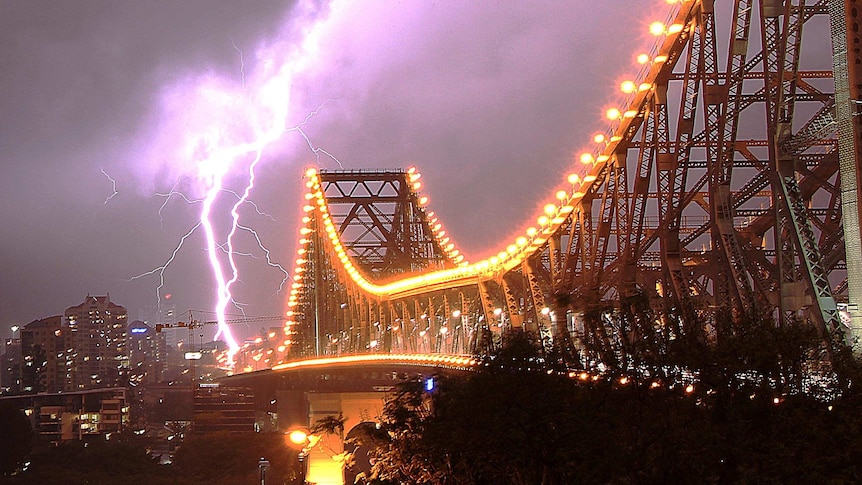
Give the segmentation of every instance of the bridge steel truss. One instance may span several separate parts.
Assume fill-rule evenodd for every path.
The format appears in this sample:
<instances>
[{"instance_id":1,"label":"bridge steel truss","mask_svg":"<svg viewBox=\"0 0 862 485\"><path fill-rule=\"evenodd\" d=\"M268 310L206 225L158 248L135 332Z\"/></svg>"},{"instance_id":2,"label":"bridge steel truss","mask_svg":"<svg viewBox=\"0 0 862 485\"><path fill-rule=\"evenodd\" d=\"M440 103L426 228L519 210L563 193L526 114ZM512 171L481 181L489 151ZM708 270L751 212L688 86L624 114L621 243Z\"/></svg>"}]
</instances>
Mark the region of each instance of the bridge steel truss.
<instances>
[{"instance_id":1,"label":"bridge steel truss","mask_svg":"<svg viewBox=\"0 0 862 485\"><path fill-rule=\"evenodd\" d=\"M584 328L578 316L589 309L617 305L626 296L647 295L655 308L677 316L680 332L693 326L713 333L716 315L724 309L731 319L756 311L781 321L806 320L826 332L842 325L839 303L848 302L851 315L857 309L862 273L857 197L860 192L860 51L857 0L685 0L673 7L666 31L646 62L633 91L582 173L568 175L564 192L528 232L491 258L472 264L463 262L413 187L415 172L309 172L305 224L291 303L296 356L382 351L407 352L476 353L492 345L503 327L523 328L551 335L601 340L608 338L603 328ZM390 196L375 188L389 187Z\"/></svg>"}]
</instances>

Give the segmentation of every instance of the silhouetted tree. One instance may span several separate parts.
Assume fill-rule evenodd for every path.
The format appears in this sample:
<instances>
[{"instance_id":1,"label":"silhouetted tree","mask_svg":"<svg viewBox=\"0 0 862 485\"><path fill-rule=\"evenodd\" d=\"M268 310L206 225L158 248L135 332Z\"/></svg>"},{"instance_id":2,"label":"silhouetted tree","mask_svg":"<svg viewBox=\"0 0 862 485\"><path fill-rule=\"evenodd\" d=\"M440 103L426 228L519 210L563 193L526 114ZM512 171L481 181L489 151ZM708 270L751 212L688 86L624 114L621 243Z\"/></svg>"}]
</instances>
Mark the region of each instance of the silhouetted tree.
<instances>
[{"instance_id":1,"label":"silhouetted tree","mask_svg":"<svg viewBox=\"0 0 862 485\"><path fill-rule=\"evenodd\" d=\"M420 382L405 383L388 400L381 419L389 440L376 451L372 479L380 483L452 484L687 483L785 482L850 483L862 480L862 396L842 391L834 375L806 372L821 347L817 333L802 325L776 326L763 319L735 320L733 331L716 340L683 332L671 322L662 322L649 308L637 307L628 315L602 315L609 338L602 352L614 352L618 368L606 367L603 372L573 367L566 370L528 334L507 335L502 349L488 358L477 372L466 377L438 378L436 391L426 393Z\"/></svg>"},{"instance_id":2,"label":"silhouetted tree","mask_svg":"<svg viewBox=\"0 0 862 485\"><path fill-rule=\"evenodd\" d=\"M11 474L19 469L32 448L33 433L30 422L26 415L11 402L5 401L0 401L0 451L0 476L5 476Z\"/></svg>"}]
</instances>

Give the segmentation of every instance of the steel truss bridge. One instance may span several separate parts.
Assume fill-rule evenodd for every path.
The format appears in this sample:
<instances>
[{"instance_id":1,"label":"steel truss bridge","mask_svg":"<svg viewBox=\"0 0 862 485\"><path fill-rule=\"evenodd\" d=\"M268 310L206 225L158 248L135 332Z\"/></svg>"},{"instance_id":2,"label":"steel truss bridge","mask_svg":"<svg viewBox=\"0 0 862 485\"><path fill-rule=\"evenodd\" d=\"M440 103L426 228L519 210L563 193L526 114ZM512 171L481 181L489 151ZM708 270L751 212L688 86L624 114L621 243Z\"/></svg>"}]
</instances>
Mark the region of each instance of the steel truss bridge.
<instances>
[{"instance_id":1,"label":"steel truss bridge","mask_svg":"<svg viewBox=\"0 0 862 485\"><path fill-rule=\"evenodd\" d=\"M414 170L336 171L309 169L305 175L307 191L287 326L293 358L369 353L416 354L470 354L483 352L505 328L521 328L554 337L609 338L600 328L583 328L577 316L593 308L618 306L627 296L646 295L654 308L677 316L682 329L698 326L708 334L721 310L734 317L756 311L771 315L778 322L801 318L827 332L849 324L852 337L862 334L858 313L862 280L858 201L862 152L862 58L859 23L862 0L685 0L670 4L670 15L636 80L629 84L619 110L609 111L610 127L596 137L596 151L582 155L580 171L567 176L533 227L514 240L502 243L498 254L478 262L466 263L419 191L419 173Z\"/></svg>"}]
</instances>

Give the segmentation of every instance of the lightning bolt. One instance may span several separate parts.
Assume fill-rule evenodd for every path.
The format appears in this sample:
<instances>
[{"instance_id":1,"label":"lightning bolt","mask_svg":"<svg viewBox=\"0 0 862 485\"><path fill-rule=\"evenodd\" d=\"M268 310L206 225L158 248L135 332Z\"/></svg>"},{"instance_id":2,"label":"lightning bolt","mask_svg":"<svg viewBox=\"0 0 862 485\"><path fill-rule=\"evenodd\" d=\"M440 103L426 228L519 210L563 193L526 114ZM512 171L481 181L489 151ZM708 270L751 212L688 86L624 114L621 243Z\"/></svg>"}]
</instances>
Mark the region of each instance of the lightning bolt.
<instances>
[{"instance_id":1,"label":"lightning bolt","mask_svg":"<svg viewBox=\"0 0 862 485\"><path fill-rule=\"evenodd\" d=\"M108 174L104 169L100 169L101 173L112 183L112 187L113 193L105 199L104 204L107 204L111 199L115 197L118 193L116 186L116 180L114 179L110 176Z\"/></svg>"},{"instance_id":2,"label":"lightning bolt","mask_svg":"<svg viewBox=\"0 0 862 485\"><path fill-rule=\"evenodd\" d=\"M186 118L180 121L184 135L180 157L173 166L181 170L186 162L191 162L197 175L199 193L191 198L178 189L190 174L182 175L169 192L156 195L165 198L159 210L159 218L173 198L178 197L187 203L201 206L196 223L183 235L163 265L130 278L134 280L158 274L159 284L156 290L158 300L165 281L165 272L192 235L200 232L205 240L204 247L215 287L214 314L219 326L215 336L227 344L227 360L231 366L240 347L226 322L228 306L242 310L244 305L235 300L232 291L240 276L237 258L252 256L250 252L238 250L240 232L251 234L268 265L281 271L283 276L277 292L282 291L290 276L276 261L258 233L248 224L242 223L242 207L251 207L259 215L276 220L260 210L251 198L257 182L256 170L264 159L265 150L288 134L297 134L319 162L325 158L343 167L342 162L333 154L312 142L305 129L311 120L321 111L328 100L304 116L300 123L290 127L288 122L292 88L297 77L313 66L320 49L321 41L348 3L334 0L324 8L313 1L302 1L294 6L295 20L302 36L280 63L259 55L260 68L248 72L242 51L231 38L230 43L239 55L240 89L233 88L230 83L208 76L202 76L190 91L178 91L166 99L168 109L175 109L175 104L185 103L170 115ZM231 181L241 179L241 191L229 188L228 175ZM228 211L220 210L224 196L232 196Z\"/></svg>"},{"instance_id":3,"label":"lightning bolt","mask_svg":"<svg viewBox=\"0 0 862 485\"><path fill-rule=\"evenodd\" d=\"M242 86L245 86L245 70L244 72L245 67L243 58L243 54L233 39L230 39L233 47L238 53L239 55L241 82Z\"/></svg>"}]
</instances>

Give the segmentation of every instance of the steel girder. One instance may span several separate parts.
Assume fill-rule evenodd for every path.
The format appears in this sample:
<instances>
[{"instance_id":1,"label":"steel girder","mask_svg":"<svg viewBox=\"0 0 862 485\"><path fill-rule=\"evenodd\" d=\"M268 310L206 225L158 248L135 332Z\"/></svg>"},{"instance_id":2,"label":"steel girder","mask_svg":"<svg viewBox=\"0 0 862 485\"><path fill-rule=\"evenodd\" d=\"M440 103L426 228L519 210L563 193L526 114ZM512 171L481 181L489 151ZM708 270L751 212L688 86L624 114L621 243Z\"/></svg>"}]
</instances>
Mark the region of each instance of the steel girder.
<instances>
[{"instance_id":1,"label":"steel girder","mask_svg":"<svg viewBox=\"0 0 862 485\"><path fill-rule=\"evenodd\" d=\"M618 305L622 297L644 294L667 315L673 315L672 332L698 331L716 339L715 317L723 311L731 318L753 313L773 316L779 322L798 318L828 330L839 324L837 303L848 298L848 266L862 265L858 252L859 228L847 218L848 206L857 211L860 132L858 110L859 75L834 69L838 95L833 90L832 71L819 64L814 52L841 50L808 23L832 21L834 42L837 11L848 24L859 25L854 0L693 0L682 3L674 20L680 34L667 39L650 68L650 83L628 99L627 112L581 186L572 185L573 202L564 216L554 216L553 234L532 236L529 252L519 264L493 264L475 277L441 280L393 297L376 297L355 285L330 250L321 250L316 279L325 297L347 302L348 316L331 320L352 329L350 346L317 352L369 351L370 342L378 341L390 351L480 352L496 342L503 327L523 328L558 338L569 335L596 343L608 338L603 328L585 328L577 315L592 308ZM379 193L344 174L324 191L333 208L341 201L351 208L335 213L341 238L364 273L374 278L379 274L429 270L447 260L418 257L411 244L433 244L426 234L407 229L395 230L396 210L375 211L354 198L357 187L377 198ZM843 241L850 229L858 240L851 256ZM349 234L374 235L370 246ZM341 307L335 301L315 304L330 311ZM421 209L414 227L425 227ZM442 330L454 337L451 341L439 340ZM399 257L413 255L411 264ZM453 332L456 318L462 327Z\"/></svg>"}]
</instances>

